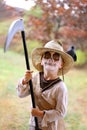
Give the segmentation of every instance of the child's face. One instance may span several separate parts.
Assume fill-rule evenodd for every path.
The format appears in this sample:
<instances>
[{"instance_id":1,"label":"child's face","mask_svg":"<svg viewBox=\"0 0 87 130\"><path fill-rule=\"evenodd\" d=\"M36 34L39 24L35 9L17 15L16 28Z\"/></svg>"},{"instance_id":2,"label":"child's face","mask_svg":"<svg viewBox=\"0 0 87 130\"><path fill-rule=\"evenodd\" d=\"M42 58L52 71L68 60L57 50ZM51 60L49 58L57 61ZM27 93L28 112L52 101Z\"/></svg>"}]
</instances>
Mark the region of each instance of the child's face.
<instances>
[{"instance_id":1,"label":"child's face","mask_svg":"<svg viewBox=\"0 0 87 130\"><path fill-rule=\"evenodd\" d=\"M54 73L58 73L58 71L62 66L62 59L60 55L60 54L53 52L45 52L43 55L41 65L43 66L43 70L50 71Z\"/></svg>"}]
</instances>

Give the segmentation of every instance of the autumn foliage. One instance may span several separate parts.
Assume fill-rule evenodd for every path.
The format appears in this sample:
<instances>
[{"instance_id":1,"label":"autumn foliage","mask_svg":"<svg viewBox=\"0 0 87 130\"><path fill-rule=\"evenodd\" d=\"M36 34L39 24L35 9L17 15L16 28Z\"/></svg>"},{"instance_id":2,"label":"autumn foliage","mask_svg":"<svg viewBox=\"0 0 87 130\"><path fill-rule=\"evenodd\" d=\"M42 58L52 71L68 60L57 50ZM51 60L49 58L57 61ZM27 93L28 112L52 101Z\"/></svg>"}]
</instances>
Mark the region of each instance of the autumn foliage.
<instances>
[{"instance_id":1,"label":"autumn foliage","mask_svg":"<svg viewBox=\"0 0 87 130\"><path fill-rule=\"evenodd\" d=\"M32 11L36 9L36 7L40 7L40 11L42 12L40 17L31 15L29 15L29 20L28 25L29 29L30 27L29 34L30 39L35 39L40 41L43 43L45 43L52 39L56 39L61 38L62 42L63 40L64 45L71 45L73 44L78 48L85 50L87 49L87 0L80 0L82 1L72 0L69 1L65 0L35 0L36 4L36 5L32 10Z\"/></svg>"}]
</instances>

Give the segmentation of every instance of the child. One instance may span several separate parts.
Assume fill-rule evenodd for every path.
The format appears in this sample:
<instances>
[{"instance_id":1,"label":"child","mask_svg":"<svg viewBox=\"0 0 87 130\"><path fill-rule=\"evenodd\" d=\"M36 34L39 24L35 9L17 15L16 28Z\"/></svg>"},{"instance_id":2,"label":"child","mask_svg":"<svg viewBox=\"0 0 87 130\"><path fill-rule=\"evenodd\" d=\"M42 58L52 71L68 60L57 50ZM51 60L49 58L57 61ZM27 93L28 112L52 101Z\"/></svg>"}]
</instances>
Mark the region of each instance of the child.
<instances>
[{"instance_id":1,"label":"child","mask_svg":"<svg viewBox=\"0 0 87 130\"><path fill-rule=\"evenodd\" d=\"M31 113L31 117L30 126L29 130L35 130L35 124L34 117L37 117L39 124L39 128L42 130L63 130L65 129L64 122L64 118L66 114L67 110L68 96L67 88L63 80L60 79L60 76L65 74L72 68L74 61L72 57L64 51L62 45L59 41L57 42L53 40L49 42L42 48L37 48L33 50L32 55L32 60L33 66L39 71L35 73L32 72L34 71L27 70L23 78L21 78L17 86L17 90L19 97L24 97L30 94L29 80L32 79L34 94L35 98L36 108L32 108Z\"/></svg>"}]
</instances>

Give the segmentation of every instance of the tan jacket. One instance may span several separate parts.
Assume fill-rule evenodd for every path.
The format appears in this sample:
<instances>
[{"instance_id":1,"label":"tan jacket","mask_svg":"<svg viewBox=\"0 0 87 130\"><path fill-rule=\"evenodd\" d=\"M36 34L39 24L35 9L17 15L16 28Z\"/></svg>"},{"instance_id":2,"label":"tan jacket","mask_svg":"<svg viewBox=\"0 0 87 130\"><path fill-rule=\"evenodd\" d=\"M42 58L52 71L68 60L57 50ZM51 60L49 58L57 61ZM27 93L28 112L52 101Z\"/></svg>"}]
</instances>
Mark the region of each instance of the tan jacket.
<instances>
[{"instance_id":1,"label":"tan jacket","mask_svg":"<svg viewBox=\"0 0 87 130\"><path fill-rule=\"evenodd\" d=\"M34 93L36 105L38 106L40 110L44 110L45 112L45 114L43 118L38 118L39 126L42 130L63 130L65 129L64 122L64 118L66 114L67 108L68 98L67 89L63 81L61 81L58 83L57 83L51 88L42 92L40 86L40 80L39 73L35 73L32 78ZM28 95L29 95L29 85L22 85L21 80L20 80L17 87L17 90L19 97L24 97ZM34 121L34 117L31 116L30 122L30 126L34 126L35 125ZM31 130L33 130L32 128Z\"/></svg>"}]
</instances>

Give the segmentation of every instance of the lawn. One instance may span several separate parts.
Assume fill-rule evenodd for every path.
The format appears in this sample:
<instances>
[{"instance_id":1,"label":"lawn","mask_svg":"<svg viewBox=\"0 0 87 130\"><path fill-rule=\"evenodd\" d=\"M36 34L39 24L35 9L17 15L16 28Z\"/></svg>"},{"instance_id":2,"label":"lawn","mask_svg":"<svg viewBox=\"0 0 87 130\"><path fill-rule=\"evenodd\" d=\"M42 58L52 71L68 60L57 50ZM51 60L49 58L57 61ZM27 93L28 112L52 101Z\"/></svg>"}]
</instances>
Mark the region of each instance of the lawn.
<instances>
[{"instance_id":1,"label":"lawn","mask_svg":"<svg viewBox=\"0 0 87 130\"><path fill-rule=\"evenodd\" d=\"M31 105L31 97L29 96L25 98L20 98L17 96L16 89L16 85L18 81L23 75L26 69L24 55L22 55L9 51L5 53L4 53L2 49L0 49L0 130L28 130L29 126L28 127L30 113ZM69 95L69 102L67 116L65 117L66 127L67 130L87 130L87 88L87 70L85 69L77 69L73 68L65 77L65 83L67 84ZM31 69L33 69L32 65L30 64L31 65Z\"/></svg>"}]
</instances>

